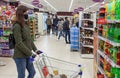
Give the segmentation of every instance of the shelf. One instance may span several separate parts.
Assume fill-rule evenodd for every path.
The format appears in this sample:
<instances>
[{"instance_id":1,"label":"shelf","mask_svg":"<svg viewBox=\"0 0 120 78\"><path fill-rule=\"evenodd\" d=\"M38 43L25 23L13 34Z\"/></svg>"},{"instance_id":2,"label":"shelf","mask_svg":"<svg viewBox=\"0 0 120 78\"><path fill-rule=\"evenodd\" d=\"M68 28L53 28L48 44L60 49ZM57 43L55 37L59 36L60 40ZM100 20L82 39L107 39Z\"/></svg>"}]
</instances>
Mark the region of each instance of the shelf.
<instances>
[{"instance_id":1,"label":"shelf","mask_svg":"<svg viewBox=\"0 0 120 78\"><path fill-rule=\"evenodd\" d=\"M0 41L0 43L6 43L7 42L8 43L10 41Z\"/></svg>"},{"instance_id":2,"label":"shelf","mask_svg":"<svg viewBox=\"0 0 120 78\"><path fill-rule=\"evenodd\" d=\"M0 48L6 50L4 49L9 49L9 47L0 47Z\"/></svg>"},{"instance_id":3,"label":"shelf","mask_svg":"<svg viewBox=\"0 0 120 78\"><path fill-rule=\"evenodd\" d=\"M98 65L98 69L101 73L102 74L103 74L105 78L107 78L107 76L105 74L104 70L99 66Z\"/></svg>"},{"instance_id":4,"label":"shelf","mask_svg":"<svg viewBox=\"0 0 120 78\"><path fill-rule=\"evenodd\" d=\"M2 36L7 36L8 37L10 35L4 35Z\"/></svg>"},{"instance_id":5,"label":"shelf","mask_svg":"<svg viewBox=\"0 0 120 78\"><path fill-rule=\"evenodd\" d=\"M90 30L94 31L94 28L90 28L82 27L80 28Z\"/></svg>"},{"instance_id":6,"label":"shelf","mask_svg":"<svg viewBox=\"0 0 120 78\"><path fill-rule=\"evenodd\" d=\"M103 52L99 50L98 49L98 53L105 59L106 59L106 61L110 63L112 67L115 67L120 68L120 66L119 66L112 61L108 56L103 53L105 52Z\"/></svg>"},{"instance_id":7,"label":"shelf","mask_svg":"<svg viewBox=\"0 0 120 78\"><path fill-rule=\"evenodd\" d=\"M107 20L108 23L120 23L120 20Z\"/></svg>"},{"instance_id":8,"label":"shelf","mask_svg":"<svg viewBox=\"0 0 120 78\"><path fill-rule=\"evenodd\" d=\"M82 54L80 55L83 59L84 58L94 59L94 55L92 54Z\"/></svg>"},{"instance_id":9,"label":"shelf","mask_svg":"<svg viewBox=\"0 0 120 78\"><path fill-rule=\"evenodd\" d=\"M85 45L82 43L81 42L82 46L87 47L94 48L93 45Z\"/></svg>"},{"instance_id":10,"label":"shelf","mask_svg":"<svg viewBox=\"0 0 120 78\"><path fill-rule=\"evenodd\" d=\"M2 27L5 29L12 29L12 27Z\"/></svg>"},{"instance_id":11,"label":"shelf","mask_svg":"<svg viewBox=\"0 0 120 78\"><path fill-rule=\"evenodd\" d=\"M120 43L115 42L108 39L101 36L98 36L98 38L104 41L109 43L110 44L114 46L120 46Z\"/></svg>"},{"instance_id":12,"label":"shelf","mask_svg":"<svg viewBox=\"0 0 120 78\"><path fill-rule=\"evenodd\" d=\"M89 37L81 35L83 38L94 39L93 37Z\"/></svg>"},{"instance_id":13,"label":"shelf","mask_svg":"<svg viewBox=\"0 0 120 78\"><path fill-rule=\"evenodd\" d=\"M91 21L95 21L92 19L80 19L83 20L85 20L88 21L86 20Z\"/></svg>"}]
</instances>

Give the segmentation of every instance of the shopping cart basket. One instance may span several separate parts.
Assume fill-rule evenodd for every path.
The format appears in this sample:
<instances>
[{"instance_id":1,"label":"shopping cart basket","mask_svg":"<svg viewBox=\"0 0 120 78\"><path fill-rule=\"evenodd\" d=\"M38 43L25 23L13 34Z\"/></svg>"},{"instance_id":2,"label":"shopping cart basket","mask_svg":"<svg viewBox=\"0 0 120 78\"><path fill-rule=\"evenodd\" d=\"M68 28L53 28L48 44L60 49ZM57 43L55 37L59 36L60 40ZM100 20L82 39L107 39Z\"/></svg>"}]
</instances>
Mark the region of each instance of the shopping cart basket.
<instances>
[{"instance_id":1,"label":"shopping cart basket","mask_svg":"<svg viewBox=\"0 0 120 78\"><path fill-rule=\"evenodd\" d=\"M54 71L58 71L59 75L61 74L65 74L67 77L68 78L82 78L82 69L81 65L77 64L62 60L47 56L46 54L43 54L39 55L39 56L35 62L36 65L39 71L41 78L46 78L47 75L52 74L54 75L55 73L52 72Z\"/></svg>"}]
</instances>

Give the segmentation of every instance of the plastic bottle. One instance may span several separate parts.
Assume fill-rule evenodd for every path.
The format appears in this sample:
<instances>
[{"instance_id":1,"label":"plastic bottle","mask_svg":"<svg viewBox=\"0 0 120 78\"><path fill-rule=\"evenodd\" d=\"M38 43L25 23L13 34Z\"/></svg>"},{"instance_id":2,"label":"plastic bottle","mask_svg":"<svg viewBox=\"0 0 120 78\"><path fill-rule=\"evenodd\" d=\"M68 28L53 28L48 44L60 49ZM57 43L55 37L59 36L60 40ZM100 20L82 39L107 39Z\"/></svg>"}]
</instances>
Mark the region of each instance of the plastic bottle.
<instances>
[{"instance_id":1,"label":"plastic bottle","mask_svg":"<svg viewBox=\"0 0 120 78\"><path fill-rule=\"evenodd\" d=\"M114 37L113 37L115 42L120 42L120 25L119 27L120 24L117 23L114 30Z\"/></svg>"},{"instance_id":2,"label":"plastic bottle","mask_svg":"<svg viewBox=\"0 0 120 78\"><path fill-rule=\"evenodd\" d=\"M115 27L114 29L114 24L109 24L108 34L108 38L111 40L113 40L114 33Z\"/></svg>"}]
</instances>

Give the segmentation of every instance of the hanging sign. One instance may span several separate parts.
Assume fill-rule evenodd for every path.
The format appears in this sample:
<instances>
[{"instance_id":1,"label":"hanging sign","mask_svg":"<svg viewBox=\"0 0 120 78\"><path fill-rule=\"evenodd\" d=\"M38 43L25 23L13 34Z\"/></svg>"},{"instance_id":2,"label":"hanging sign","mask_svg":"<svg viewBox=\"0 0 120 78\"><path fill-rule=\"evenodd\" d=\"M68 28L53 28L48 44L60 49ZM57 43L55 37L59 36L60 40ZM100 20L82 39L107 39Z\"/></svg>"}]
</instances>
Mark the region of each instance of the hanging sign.
<instances>
[{"instance_id":1,"label":"hanging sign","mask_svg":"<svg viewBox=\"0 0 120 78\"><path fill-rule=\"evenodd\" d=\"M103 2L105 0L92 0L95 2Z\"/></svg>"},{"instance_id":2,"label":"hanging sign","mask_svg":"<svg viewBox=\"0 0 120 78\"><path fill-rule=\"evenodd\" d=\"M78 9L74 9L74 12L77 13L78 11Z\"/></svg>"},{"instance_id":3,"label":"hanging sign","mask_svg":"<svg viewBox=\"0 0 120 78\"><path fill-rule=\"evenodd\" d=\"M32 3L32 5L38 5L40 3L39 0L33 0Z\"/></svg>"},{"instance_id":4,"label":"hanging sign","mask_svg":"<svg viewBox=\"0 0 120 78\"><path fill-rule=\"evenodd\" d=\"M79 7L78 10L79 11L83 11L85 9L83 7Z\"/></svg>"},{"instance_id":5,"label":"hanging sign","mask_svg":"<svg viewBox=\"0 0 120 78\"><path fill-rule=\"evenodd\" d=\"M38 4L37 7L39 8L43 8L43 5L42 4Z\"/></svg>"}]
</instances>

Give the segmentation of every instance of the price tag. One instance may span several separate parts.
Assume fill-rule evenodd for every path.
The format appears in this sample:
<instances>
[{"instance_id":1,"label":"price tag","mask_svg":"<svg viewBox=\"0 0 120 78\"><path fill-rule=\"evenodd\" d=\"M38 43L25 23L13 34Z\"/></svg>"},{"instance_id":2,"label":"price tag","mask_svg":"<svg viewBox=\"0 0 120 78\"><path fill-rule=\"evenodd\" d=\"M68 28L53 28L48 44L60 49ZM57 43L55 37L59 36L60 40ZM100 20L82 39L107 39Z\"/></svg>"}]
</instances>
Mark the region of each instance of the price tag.
<instances>
[{"instance_id":1,"label":"price tag","mask_svg":"<svg viewBox=\"0 0 120 78\"><path fill-rule=\"evenodd\" d=\"M107 61L109 60L105 54L104 57Z\"/></svg>"}]
</instances>

